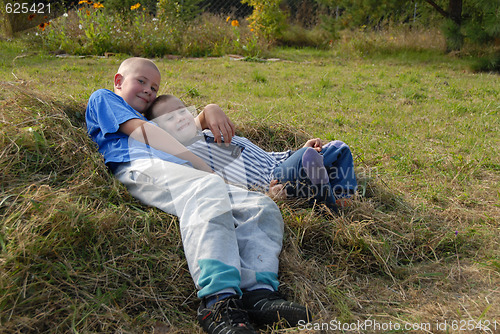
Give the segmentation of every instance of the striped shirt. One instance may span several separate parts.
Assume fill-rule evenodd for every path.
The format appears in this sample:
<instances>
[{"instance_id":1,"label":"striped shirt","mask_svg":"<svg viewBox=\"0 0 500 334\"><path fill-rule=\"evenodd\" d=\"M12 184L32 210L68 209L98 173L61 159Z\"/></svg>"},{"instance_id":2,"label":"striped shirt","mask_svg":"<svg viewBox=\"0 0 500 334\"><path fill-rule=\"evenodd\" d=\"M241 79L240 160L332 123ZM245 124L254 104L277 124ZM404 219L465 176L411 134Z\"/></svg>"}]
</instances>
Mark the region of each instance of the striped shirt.
<instances>
[{"instance_id":1,"label":"striped shirt","mask_svg":"<svg viewBox=\"0 0 500 334\"><path fill-rule=\"evenodd\" d=\"M188 150L200 157L219 175L230 183L246 187L249 189L266 192L269 188L269 184L273 178L274 169L291 155L294 152L290 150L283 152L266 152L246 138L237 136L233 136L230 147L225 146L225 144L220 145L214 142L214 136L208 129L196 137L192 143L186 146Z\"/></svg>"}]
</instances>

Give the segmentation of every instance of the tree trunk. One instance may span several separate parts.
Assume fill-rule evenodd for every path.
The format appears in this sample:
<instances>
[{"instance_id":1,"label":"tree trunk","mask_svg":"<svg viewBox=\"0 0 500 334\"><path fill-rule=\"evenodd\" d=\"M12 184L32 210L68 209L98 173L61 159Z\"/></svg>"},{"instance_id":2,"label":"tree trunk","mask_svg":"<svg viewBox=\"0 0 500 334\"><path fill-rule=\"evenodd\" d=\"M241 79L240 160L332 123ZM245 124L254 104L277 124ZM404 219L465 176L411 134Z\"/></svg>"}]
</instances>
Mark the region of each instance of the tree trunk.
<instances>
[{"instance_id":1,"label":"tree trunk","mask_svg":"<svg viewBox=\"0 0 500 334\"><path fill-rule=\"evenodd\" d=\"M447 44L447 52L460 50L462 46L464 41L464 37L462 33L461 33L462 15L463 0L449 0L448 7L447 11L442 8L432 0L424 0L428 3L435 9L444 17L451 20L453 24L447 28L446 40Z\"/></svg>"},{"instance_id":2,"label":"tree trunk","mask_svg":"<svg viewBox=\"0 0 500 334\"><path fill-rule=\"evenodd\" d=\"M462 10L463 0L449 0L449 5L448 12L449 18L453 20L456 24L460 26L462 22Z\"/></svg>"},{"instance_id":3,"label":"tree trunk","mask_svg":"<svg viewBox=\"0 0 500 334\"><path fill-rule=\"evenodd\" d=\"M458 25L460 25L462 20L462 14L463 0L449 0L448 8L448 12L442 8L432 0L424 0L428 3L435 9L443 16L447 18L451 19Z\"/></svg>"},{"instance_id":4,"label":"tree trunk","mask_svg":"<svg viewBox=\"0 0 500 334\"><path fill-rule=\"evenodd\" d=\"M443 16L447 18L449 17L449 13L447 12L443 9L437 4L432 0L426 0L427 4L428 3L435 9ZM454 0L450 0L450 2L452 1Z\"/></svg>"}]
</instances>

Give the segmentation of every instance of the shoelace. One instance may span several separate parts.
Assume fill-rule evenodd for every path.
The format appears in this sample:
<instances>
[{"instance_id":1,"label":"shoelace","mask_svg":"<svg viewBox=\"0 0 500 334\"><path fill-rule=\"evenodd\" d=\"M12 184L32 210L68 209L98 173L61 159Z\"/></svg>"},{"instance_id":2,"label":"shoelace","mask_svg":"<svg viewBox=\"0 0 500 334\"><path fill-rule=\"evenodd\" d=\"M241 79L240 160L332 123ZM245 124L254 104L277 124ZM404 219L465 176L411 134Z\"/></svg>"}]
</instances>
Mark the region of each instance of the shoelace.
<instances>
[{"instance_id":1,"label":"shoelace","mask_svg":"<svg viewBox=\"0 0 500 334\"><path fill-rule=\"evenodd\" d=\"M266 296L266 299L271 300L283 299L286 300L286 298L280 293L276 291L273 292Z\"/></svg>"},{"instance_id":2,"label":"shoelace","mask_svg":"<svg viewBox=\"0 0 500 334\"><path fill-rule=\"evenodd\" d=\"M231 325L243 324L248 325L248 320L247 313L238 306L235 297L229 297L225 300L223 300L215 304L213 309L214 317L215 321L220 321L224 313L228 315Z\"/></svg>"},{"instance_id":3,"label":"shoelace","mask_svg":"<svg viewBox=\"0 0 500 334\"><path fill-rule=\"evenodd\" d=\"M253 307L261 309L269 303L267 302L270 302L274 300L283 300L288 303L284 295L276 291L275 291L266 295L265 298L259 300L255 302L254 301Z\"/></svg>"}]
</instances>

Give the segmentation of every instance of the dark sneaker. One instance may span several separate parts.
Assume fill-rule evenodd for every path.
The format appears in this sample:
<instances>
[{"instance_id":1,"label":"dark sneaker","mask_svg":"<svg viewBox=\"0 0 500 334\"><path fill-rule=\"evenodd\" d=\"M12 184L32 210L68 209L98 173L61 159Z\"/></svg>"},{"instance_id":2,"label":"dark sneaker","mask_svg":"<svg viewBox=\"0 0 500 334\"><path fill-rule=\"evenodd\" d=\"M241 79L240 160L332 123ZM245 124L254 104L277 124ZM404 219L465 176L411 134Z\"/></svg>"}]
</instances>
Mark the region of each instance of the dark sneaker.
<instances>
[{"instance_id":1,"label":"dark sneaker","mask_svg":"<svg viewBox=\"0 0 500 334\"><path fill-rule=\"evenodd\" d=\"M238 296L234 296L223 299L209 308L207 308L203 300L198 310L197 318L203 329L210 334L217 334L221 333L228 334L257 334L250 323L247 312L243 308L242 303Z\"/></svg>"},{"instance_id":2,"label":"dark sneaker","mask_svg":"<svg viewBox=\"0 0 500 334\"><path fill-rule=\"evenodd\" d=\"M297 326L300 320L307 322L311 322L312 318L311 314L306 307L296 303L288 301L279 293L263 289L250 291L243 294L242 298L243 306L247 310L250 320L256 324L261 325L271 325L284 320L288 326L293 327Z\"/></svg>"}]
</instances>

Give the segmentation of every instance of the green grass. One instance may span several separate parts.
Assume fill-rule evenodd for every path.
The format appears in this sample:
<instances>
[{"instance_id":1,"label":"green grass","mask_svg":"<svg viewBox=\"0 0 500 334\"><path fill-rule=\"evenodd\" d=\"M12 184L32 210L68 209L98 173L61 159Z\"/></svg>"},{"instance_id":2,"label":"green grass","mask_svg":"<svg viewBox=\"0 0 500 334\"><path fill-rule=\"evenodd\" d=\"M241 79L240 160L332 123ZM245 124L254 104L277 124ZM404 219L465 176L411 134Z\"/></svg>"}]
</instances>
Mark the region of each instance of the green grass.
<instances>
[{"instance_id":1,"label":"green grass","mask_svg":"<svg viewBox=\"0 0 500 334\"><path fill-rule=\"evenodd\" d=\"M362 53L361 44L350 40L330 50L276 48L273 55L282 60L274 62L236 61L226 57L211 59L156 59L163 76L160 93L172 93L197 106L217 102L238 125L238 131L269 149L279 150L298 146L310 137L344 140L353 150L362 195L338 217L322 217L298 203L279 202L287 226L280 270L283 292L312 309L318 322L376 319L380 322L407 323L461 320L500 319L499 267L500 175L500 86L497 75L470 73L468 60L443 56L437 49L372 48ZM0 327L3 332L151 332L152 328L180 333L202 332L195 323L196 295L184 260L176 219L156 209L142 206L108 173L83 127L85 105L90 93L99 88L112 89L112 77L124 56L59 58L16 43L0 42L2 89L0 95L1 166L0 231Z\"/></svg>"}]
</instances>

